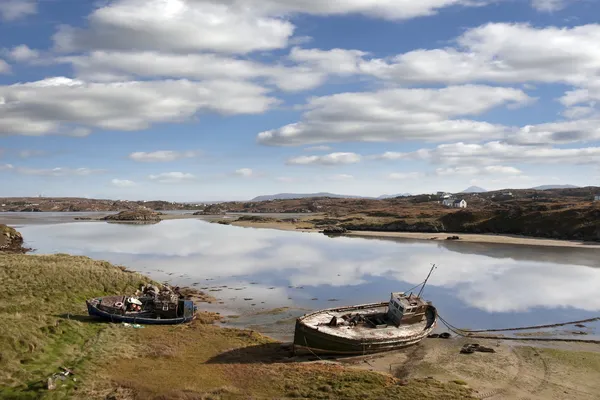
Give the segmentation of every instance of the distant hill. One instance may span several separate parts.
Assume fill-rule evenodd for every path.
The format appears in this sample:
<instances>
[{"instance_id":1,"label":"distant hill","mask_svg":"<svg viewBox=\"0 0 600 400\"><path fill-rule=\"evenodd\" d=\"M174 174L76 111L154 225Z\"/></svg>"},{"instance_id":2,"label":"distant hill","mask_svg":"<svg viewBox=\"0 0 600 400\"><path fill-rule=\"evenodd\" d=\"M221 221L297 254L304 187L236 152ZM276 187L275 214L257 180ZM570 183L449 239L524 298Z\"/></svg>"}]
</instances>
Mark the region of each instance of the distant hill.
<instances>
[{"instance_id":1,"label":"distant hill","mask_svg":"<svg viewBox=\"0 0 600 400\"><path fill-rule=\"evenodd\" d=\"M579 188L579 186L572 185L566 184L568 185L544 185L531 188L531 189L536 190L541 190L560 189L572 189Z\"/></svg>"},{"instance_id":2,"label":"distant hill","mask_svg":"<svg viewBox=\"0 0 600 400\"><path fill-rule=\"evenodd\" d=\"M487 190L483 188L475 186L472 186L462 191L461 193L482 193L487 192Z\"/></svg>"},{"instance_id":3,"label":"distant hill","mask_svg":"<svg viewBox=\"0 0 600 400\"><path fill-rule=\"evenodd\" d=\"M402 197L407 197L412 195L409 193L400 193L402 194L397 194L389 195L385 194L378 197L376 198L379 200L387 199L391 198Z\"/></svg>"},{"instance_id":4,"label":"distant hill","mask_svg":"<svg viewBox=\"0 0 600 400\"><path fill-rule=\"evenodd\" d=\"M310 193L306 194L292 193L283 193L271 195L266 195L255 197L251 201L258 201L281 200L291 199L310 198L319 197L342 198L368 198L366 197L334 194L326 192L320 192L318 193Z\"/></svg>"}]
</instances>

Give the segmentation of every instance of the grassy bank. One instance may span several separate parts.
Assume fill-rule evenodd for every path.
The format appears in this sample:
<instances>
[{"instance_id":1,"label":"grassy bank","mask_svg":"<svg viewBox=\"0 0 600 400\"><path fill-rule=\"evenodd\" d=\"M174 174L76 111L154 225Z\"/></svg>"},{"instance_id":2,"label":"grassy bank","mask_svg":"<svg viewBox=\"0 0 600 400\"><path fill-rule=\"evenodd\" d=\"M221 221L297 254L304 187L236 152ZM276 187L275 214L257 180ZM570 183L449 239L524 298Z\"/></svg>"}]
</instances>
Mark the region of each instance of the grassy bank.
<instances>
[{"instance_id":1,"label":"grassy bank","mask_svg":"<svg viewBox=\"0 0 600 400\"><path fill-rule=\"evenodd\" d=\"M94 399L209 399L264 398L323 398L372 399L387 398L458 399L469 398L470 390L454 383L443 383L433 380L414 380L402 387L394 378L374 372L345 368L338 365L324 365L293 362L279 344L254 332L220 328L211 324L216 316L204 313L193 324L178 326L148 326L143 329L130 329L117 324L97 322L87 317L84 300L91 297L121 293L133 293L147 278L102 261L67 255L46 255L0 254L0 281L4 284L0 296L0 361L0 399L58 399L71 398ZM73 369L75 379L57 380L57 388L50 391L46 389L47 378L60 371L61 366Z\"/></svg>"},{"instance_id":2,"label":"grassy bank","mask_svg":"<svg viewBox=\"0 0 600 400\"><path fill-rule=\"evenodd\" d=\"M92 323L86 318L85 299L94 296L133 292L149 279L138 274L126 272L106 262L92 260L86 257L77 257L66 255L41 256L12 254L0 254L0 280L2 287L0 294L0 356L2 363L0 370L0 398L37 398L40 390L45 384L46 378L59 371L61 366L77 369L84 369L103 353L108 353L126 341L116 326ZM73 380L66 380L66 387L59 386L48 398L62 398L75 387Z\"/></svg>"}]
</instances>

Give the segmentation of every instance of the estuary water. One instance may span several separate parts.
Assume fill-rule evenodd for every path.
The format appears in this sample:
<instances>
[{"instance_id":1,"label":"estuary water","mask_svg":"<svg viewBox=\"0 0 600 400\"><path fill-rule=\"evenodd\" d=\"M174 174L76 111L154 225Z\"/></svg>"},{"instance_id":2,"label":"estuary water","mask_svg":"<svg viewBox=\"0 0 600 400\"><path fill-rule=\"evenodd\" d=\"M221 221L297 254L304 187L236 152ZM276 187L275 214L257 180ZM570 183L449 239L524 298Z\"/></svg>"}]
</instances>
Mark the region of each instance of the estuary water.
<instances>
[{"instance_id":1,"label":"estuary water","mask_svg":"<svg viewBox=\"0 0 600 400\"><path fill-rule=\"evenodd\" d=\"M391 292L407 290L423 281L434 263L437 267L424 291L424 297L433 301L443 318L461 328L481 329L536 325L584 319L600 316L600 253L599 249L518 246L442 241L389 240L340 237L330 238L321 234L235 227L216 224L194 219L165 220L155 225L116 224L100 222L30 223L18 226L28 245L40 254L61 253L84 255L122 265L160 281L203 289L219 299L217 306L223 313L242 315L233 324L264 326L262 330L279 338L286 338L293 332L292 319L308 310L388 300ZM587 332L586 338L597 338L598 324L586 324L585 328L564 327L563 335L570 335L574 329ZM278 307L290 307L277 321L266 311Z\"/></svg>"}]
</instances>

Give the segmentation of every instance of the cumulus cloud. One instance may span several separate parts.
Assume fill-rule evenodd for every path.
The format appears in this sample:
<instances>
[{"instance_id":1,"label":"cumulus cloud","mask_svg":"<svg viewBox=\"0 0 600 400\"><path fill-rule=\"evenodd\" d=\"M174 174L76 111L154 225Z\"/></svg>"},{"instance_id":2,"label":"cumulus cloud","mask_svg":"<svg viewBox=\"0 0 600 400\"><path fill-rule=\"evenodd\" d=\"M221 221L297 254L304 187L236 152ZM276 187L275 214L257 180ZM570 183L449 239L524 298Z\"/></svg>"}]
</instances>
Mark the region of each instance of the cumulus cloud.
<instances>
[{"instance_id":1,"label":"cumulus cloud","mask_svg":"<svg viewBox=\"0 0 600 400\"><path fill-rule=\"evenodd\" d=\"M440 145L432 149L421 149L415 152L401 153L388 153L387 159L399 159L424 160L433 163L457 166L489 165L494 162L496 166L492 166L488 172L518 173L510 167L499 167L504 163L521 163L538 164L553 163L578 164L597 163L600 158L600 147L572 148L557 148L549 146L536 146L518 145L497 141L493 141L482 144L457 142L457 143ZM381 155L375 158L383 158Z\"/></svg>"},{"instance_id":2,"label":"cumulus cloud","mask_svg":"<svg viewBox=\"0 0 600 400\"><path fill-rule=\"evenodd\" d=\"M0 0L0 19L7 21L13 21L27 16L33 14L37 13L37 5L35 0Z\"/></svg>"},{"instance_id":3,"label":"cumulus cloud","mask_svg":"<svg viewBox=\"0 0 600 400\"><path fill-rule=\"evenodd\" d=\"M301 156L288 159L287 162L288 165L331 165L350 164L357 163L361 161L361 156L355 153L342 152L338 152L320 156L313 155L311 156Z\"/></svg>"},{"instance_id":4,"label":"cumulus cloud","mask_svg":"<svg viewBox=\"0 0 600 400\"><path fill-rule=\"evenodd\" d=\"M192 158L197 156L197 153L193 151L187 151L183 152L175 151L160 150L162 151L148 152L135 152L130 154L129 157L131 159L138 162L167 162L174 161L179 159Z\"/></svg>"},{"instance_id":5,"label":"cumulus cloud","mask_svg":"<svg viewBox=\"0 0 600 400\"><path fill-rule=\"evenodd\" d=\"M511 131L506 127L478 121L458 118L469 115L478 115L493 108L506 105L525 105L533 100L519 89L473 85L463 86L452 86L440 89L393 89L359 93L345 93L314 98L310 100L302 121L273 130L261 132L258 136L258 141L263 144L280 146L332 142L355 141L381 142L386 141L421 140L435 142L451 140L490 138L501 137Z\"/></svg>"},{"instance_id":6,"label":"cumulus cloud","mask_svg":"<svg viewBox=\"0 0 600 400\"><path fill-rule=\"evenodd\" d=\"M242 168L235 171L235 174L242 177L249 177L253 176L254 173L252 169L248 168Z\"/></svg>"},{"instance_id":7,"label":"cumulus cloud","mask_svg":"<svg viewBox=\"0 0 600 400\"><path fill-rule=\"evenodd\" d=\"M124 50L159 50L169 52L189 53L207 50L211 51L235 53L245 53L258 50L271 50L285 47L294 30L294 26L288 21L282 18L262 16L254 9L247 7L233 7L224 2L169 0L117 0L97 9L88 16L89 24L86 30L63 25L54 36L56 50L67 52L87 49Z\"/></svg>"},{"instance_id":8,"label":"cumulus cloud","mask_svg":"<svg viewBox=\"0 0 600 400\"><path fill-rule=\"evenodd\" d=\"M29 48L27 45L23 44L22 45L16 46L11 49L8 54L11 59L17 62L27 62L35 60L39 58L39 51Z\"/></svg>"},{"instance_id":9,"label":"cumulus cloud","mask_svg":"<svg viewBox=\"0 0 600 400\"><path fill-rule=\"evenodd\" d=\"M217 112L225 115L261 113L268 109L276 100L266 95L266 89L250 83L230 81L217 81L195 82L184 80L119 82L115 83L89 83L64 77L56 77L28 83L0 86L0 135L19 134L29 135L64 134L76 135L89 133L89 128L130 131L145 129L155 123L164 122L179 122L187 120L201 110ZM74 131L72 125L78 126Z\"/></svg>"},{"instance_id":10,"label":"cumulus cloud","mask_svg":"<svg viewBox=\"0 0 600 400\"><path fill-rule=\"evenodd\" d=\"M61 63L68 63L72 65L78 78L86 80L101 81L116 81L139 78L174 78L207 79L252 80L257 79L276 86L283 90L290 91L310 89L319 85L326 79L326 74L306 66L286 66L279 64L272 65L241 59L226 55L205 53L199 54L177 54L154 51L102 51L98 50L84 55L58 57L55 61ZM295 79L289 79L292 74Z\"/></svg>"},{"instance_id":11,"label":"cumulus cloud","mask_svg":"<svg viewBox=\"0 0 600 400\"><path fill-rule=\"evenodd\" d=\"M160 183L180 183L193 180L196 178L193 174L180 172L168 172L166 173L162 173L154 175L150 175L148 178L153 181Z\"/></svg>"},{"instance_id":12,"label":"cumulus cloud","mask_svg":"<svg viewBox=\"0 0 600 400\"><path fill-rule=\"evenodd\" d=\"M130 180L116 179L112 179L111 184L116 187L123 188L127 188L136 186L136 184L135 182Z\"/></svg>"}]
</instances>

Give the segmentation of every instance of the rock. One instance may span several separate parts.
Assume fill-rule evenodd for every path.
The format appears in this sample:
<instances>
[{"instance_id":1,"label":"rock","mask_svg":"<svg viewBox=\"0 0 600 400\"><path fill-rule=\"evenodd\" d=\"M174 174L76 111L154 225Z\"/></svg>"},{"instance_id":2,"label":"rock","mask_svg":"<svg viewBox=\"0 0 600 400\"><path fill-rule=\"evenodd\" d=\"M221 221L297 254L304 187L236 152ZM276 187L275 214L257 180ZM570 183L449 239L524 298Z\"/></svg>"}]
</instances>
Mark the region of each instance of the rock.
<instances>
[{"instance_id":1,"label":"rock","mask_svg":"<svg viewBox=\"0 0 600 400\"><path fill-rule=\"evenodd\" d=\"M322 232L323 233L327 235L334 235L347 233L347 229L343 227L333 226L328 226L324 228Z\"/></svg>"},{"instance_id":2,"label":"rock","mask_svg":"<svg viewBox=\"0 0 600 400\"><path fill-rule=\"evenodd\" d=\"M102 218L102 220L111 221L161 221L160 217L161 213L159 213L149 210L145 210L140 210L123 211L115 215L112 215Z\"/></svg>"},{"instance_id":3,"label":"rock","mask_svg":"<svg viewBox=\"0 0 600 400\"><path fill-rule=\"evenodd\" d=\"M25 253L28 249L23 248L23 238L21 234L13 228L0 224L0 251L4 251L13 253Z\"/></svg>"}]
</instances>

